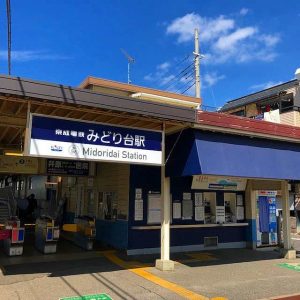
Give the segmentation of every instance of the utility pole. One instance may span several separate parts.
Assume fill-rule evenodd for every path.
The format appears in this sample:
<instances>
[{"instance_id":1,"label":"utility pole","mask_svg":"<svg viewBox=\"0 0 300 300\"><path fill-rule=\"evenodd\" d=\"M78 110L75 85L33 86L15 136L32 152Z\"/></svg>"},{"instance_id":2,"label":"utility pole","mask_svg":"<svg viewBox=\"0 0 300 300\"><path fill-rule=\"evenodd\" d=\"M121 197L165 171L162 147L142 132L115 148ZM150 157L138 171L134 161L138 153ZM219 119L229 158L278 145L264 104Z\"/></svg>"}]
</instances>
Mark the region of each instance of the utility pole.
<instances>
[{"instance_id":1,"label":"utility pole","mask_svg":"<svg viewBox=\"0 0 300 300\"><path fill-rule=\"evenodd\" d=\"M196 98L200 98L201 97L201 93L200 76L200 62L199 43L199 35L197 27L195 30L195 49L194 53L193 53L195 57L194 61L195 65L195 96Z\"/></svg>"},{"instance_id":2,"label":"utility pole","mask_svg":"<svg viewBox=\"0 0 300 300\"><path fill-rule=\"evenodd\" d=\"M6 0L7 19L7 32L8 50L8 74L11 75L11 9L10 0Z\"/></svg>"}]
</instances>

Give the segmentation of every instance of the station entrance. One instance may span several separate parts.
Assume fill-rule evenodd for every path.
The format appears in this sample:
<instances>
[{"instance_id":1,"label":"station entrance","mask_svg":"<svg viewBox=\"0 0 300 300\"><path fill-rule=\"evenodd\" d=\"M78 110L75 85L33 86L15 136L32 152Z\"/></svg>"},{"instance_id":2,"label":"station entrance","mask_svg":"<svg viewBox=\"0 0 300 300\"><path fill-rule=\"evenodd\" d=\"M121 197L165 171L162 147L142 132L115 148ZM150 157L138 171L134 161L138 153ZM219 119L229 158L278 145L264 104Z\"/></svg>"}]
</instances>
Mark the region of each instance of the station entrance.
<instances>
[{"instance_id":1,"label":"station entrance","mask_svg":"<svg viewBox=\"0 0 300 300\"><path fill-rule=\"evenodd\" d=\"M13 79L6 79L2 84L11 96L0 94L2 119L0 125L7 126L0 137L3 149L0 157L3 161L0 179L3 191L9 191L9 196L3 196L1 204L6 203L6 216L1 230L2 240L7 240L8 255L22 255L21 245L26 244L27 231L32 234L31 247L37 249L37 253L59 255L60 240L68 241L67 251L75 246L82 251L95 249L99 240L104 247L110 246L134 254L161 252L161 257L156 266L164 271L174 269L174 262L170 261L170 246L179 251L198 249L206 247L243 247L256 245L256 190L271 189L269 182L273 179L279 184L283 199L288 198L288 180L299 179L299 175L292 167L296 162L300 162L298 145L300 133L295 136L276 138L274 133L283 135L278 127L269 129L272 134L266 139L258 122L251 125L251 121L215 113L203 113L210 120L195 120L196 112L202 118L203 114L195 109L195 104L179 102L168 98L168 105L161 98L159 103L145 99L139 100L124 96L106 95L92 91ZM205 177L208 187L192 188L192 181L195 176ZM246 186L236 191L233 183L242 178ZM285 234L283 247L289 252L291 246L289 236ZM254 177L266 181L267 188L257 187ZM232 130L229 123L233 121L248 123ZM286 200L283 204L284 217L289 207ZM286 217L283 225L286 234L289 224ZM265 163L280 158L281 164ZM245 159L244 153L248 153L251 159ZM225 125L220 121L230 119ZM11 218L17 213L18 219Z\"/></svg>"}]
</instances>

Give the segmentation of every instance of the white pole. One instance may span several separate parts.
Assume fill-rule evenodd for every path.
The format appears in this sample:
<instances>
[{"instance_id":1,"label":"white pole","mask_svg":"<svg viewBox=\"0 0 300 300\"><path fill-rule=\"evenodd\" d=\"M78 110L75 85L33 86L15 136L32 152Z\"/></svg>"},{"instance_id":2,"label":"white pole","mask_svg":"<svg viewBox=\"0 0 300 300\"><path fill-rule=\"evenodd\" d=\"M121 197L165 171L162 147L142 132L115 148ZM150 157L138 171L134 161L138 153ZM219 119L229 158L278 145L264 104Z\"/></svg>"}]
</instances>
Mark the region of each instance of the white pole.
<instances>
[{"instance_id":1,"label":"white pole","mask_svg":"<svg viewBox=\"0 0 300 300\"><path fill-rule=\"evenodd\" d=\"M195 65L195 96L196 98L200 98L201 97L201 93L200 76L200 62L199 43L199 35L197 27L195 30L195 49L194 53L195 59L194 61Z\"/></svg>"},{"instance_id":2,"label":"white pole","mask_svg":"<svg viewBox=\"0 0 300 300\"><path fill-rule=\"evenodd\" d=\"M163 271L167 271L174 270L174 262L170 260L170 178L165 177L165 125L163 122L162 145L162 154L161 177L161 256L160 260L156 260L156 268L157 268Z\"/></svg>"},{"instance_id":3,"label":"white pole","mask_svg":"<svg viewBox=\"0 0 300 300\"><path fill-rule=\"evenodd\" d=\"M128 84L132 83L130 81L130 63L128 59Z\"/></svg>"},{"instance_id":4,"label":"white pole","mask_svg":"<svg viewBox=\"0 0 300 300\"><path fill-rule=\"evenodd\" d=\"M291 248L290 226L290 215L289 198L288 183L287 181L283 181L281 182L282 202L283 224L283 237L284 249L286 250L290 250Z\"/></svg>"}]
</instances>

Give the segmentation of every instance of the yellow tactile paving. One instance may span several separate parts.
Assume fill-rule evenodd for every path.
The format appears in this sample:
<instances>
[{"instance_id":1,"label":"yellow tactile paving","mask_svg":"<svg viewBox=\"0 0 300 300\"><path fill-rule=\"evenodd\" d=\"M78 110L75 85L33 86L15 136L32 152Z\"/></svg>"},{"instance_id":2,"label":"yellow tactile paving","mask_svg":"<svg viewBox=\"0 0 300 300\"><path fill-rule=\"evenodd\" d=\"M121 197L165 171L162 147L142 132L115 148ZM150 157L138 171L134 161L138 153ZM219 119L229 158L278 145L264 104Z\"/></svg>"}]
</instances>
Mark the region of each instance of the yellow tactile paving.
<instances>
[{"instance_id":1,"label":"yellow tactile paving","mask_svg":"<svg viewBox=\"0 0 300 300\"><path fill-rule=\"evenodd\" d=\"M111 250L106 252L102 252L103 255L112 262L117 265L132 272L137 275L143 277L143 278L152 282L173 292L187 299L197 300L211 300L202 295L200 295L181 286L161 278L147 271L147 268L143 267L143 265L137 265L134 263L124 261L117 256ZM210 299L219 300L227 300L226 298L220 297Z\"/></svg>"}]
</instances>

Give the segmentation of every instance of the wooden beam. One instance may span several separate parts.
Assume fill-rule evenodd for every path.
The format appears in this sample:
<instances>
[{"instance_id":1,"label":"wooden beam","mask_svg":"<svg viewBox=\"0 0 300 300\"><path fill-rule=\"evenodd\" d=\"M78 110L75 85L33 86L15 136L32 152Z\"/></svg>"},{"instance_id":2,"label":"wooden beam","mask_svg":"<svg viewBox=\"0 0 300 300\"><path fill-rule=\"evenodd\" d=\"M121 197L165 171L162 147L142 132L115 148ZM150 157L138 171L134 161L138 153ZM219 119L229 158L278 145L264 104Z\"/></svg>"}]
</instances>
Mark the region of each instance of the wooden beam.
<instances>
[{"instance_id":1,"label":"wooden beam","mask_svg":"<svg viewBox=\"0 0 300 300\"><path fill-rule=\"evenodd\" d=\"M64 117L68 118L69 117L73 114L71 113L74 113L74 111L69 111Z\"/></svg>"},{"instance_id":2,"label":"wooden beam","mask_svg":"<svg viewBox=\"0 0 300 300\"><path fill-rule=\"evenodd\" d=\"M2 99L2 102L0 107L0 111L3 109L7 101L6 99Z\"/></svg>"},{"instance_id":3,"label":"wooden beam","mask_svg":"<svg viewBox=\"0 0 300 300\"><path fill-rule=\"evenodd\" d=\"M12 144L12 142L19 136L17 135L21 135L21 133L22 129L18 129L17 131L12 137L9 141L8 144Z\"/></svg>"},{"instance_id":4,"label":"wooden beam","mask_svg":"<svg viewBox=\"0 0 300 300\"><path fill-rule=\"evenodd\" d=\"M162 120L149 117L146 117L138 115L122 113L114 112L110 110L105 110L86 108L81 105L73 106L69 104L64 104L64 105L63 109L81 112L89 112L93 114L98 114L99 116L104 115L112 117L123 117L123 116L129 119L142 119L148 121L148 122L157 123L161 124ZM38 106L37 110L33 112L36 113L43 107L45 107L62 108L62 104L57 104L49 102L43 102L35 100L32 100L31 102L33 106L34 105ZM25 100L17 98L10 98L9 101L16 102L24 102ZM183 122L172 121L168 121L167 119L166 123L169 124L177 125ZM4 98L3 96L0 96L0 100Z\"/></svg>"},{"instance_id":5,"label":"wooden beam","mask_svg":"<svg viewBox=\"0 0 300 300\"><path fill-rule=\"evenodd\" d=\"M6 127L3 131L0 137L0 141L2 141L2 140L7 133L10 128L8 127Z\"/></svg>"},{"instance_id":6,"label":"wooden beam","mask_svg":"<svg viewBox=\"0 0 300 300\"><path fill-rule=\"evenodd\" d=\"M19 128L24 128L26 125L26 120L25 118L21 118L10 116L4 115L0 113L0 125L1 127L5 126Z\"/></svg>"},{"instance_id":7,"label":"wooden beam","mask_svg":"<svg viewBox=\"0 0 300 300\"><path fill-rule=\"evenodd\" d=\"M18 115L24 107L25 105L25 103L21 103L23 104L19 105L18 109L15 111L15 115Z\"/></svg>"}]
</instances>

